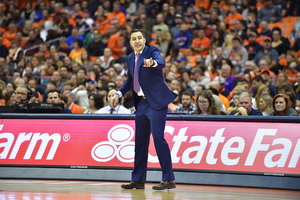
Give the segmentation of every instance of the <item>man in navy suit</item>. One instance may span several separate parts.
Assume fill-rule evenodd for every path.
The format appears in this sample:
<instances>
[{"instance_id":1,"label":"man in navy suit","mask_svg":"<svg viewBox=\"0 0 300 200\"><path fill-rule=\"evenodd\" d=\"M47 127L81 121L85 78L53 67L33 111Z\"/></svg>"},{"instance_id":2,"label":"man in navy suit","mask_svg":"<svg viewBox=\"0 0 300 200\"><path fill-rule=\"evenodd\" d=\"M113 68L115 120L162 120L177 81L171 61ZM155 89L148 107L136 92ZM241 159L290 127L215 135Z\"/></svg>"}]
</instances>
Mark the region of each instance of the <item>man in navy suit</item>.
<instances>
[{"instance_id":1,"label":"man in navy suit","mask_svg":"<svg viewBox=\"0 0 300 200\"><path fill-rule=\"evenodd\" d=\"M153 190L158 190L171 189L176 187L174 180L175 179L172 167L172 163L168 144L164 138L164 132L166 120L166 116L168 108L168 104L174 100L176 96L167 86L164 81L163 70L162 70L165 66L165 62L157 48L153 46L145 46L146 41L144 33L139 30L133 30L130 34L130 44L135 51L129 55L127 59L128 73L128 78L120 89L111 100L111 106L113 107L117 105L118 99L126 94L131 89L133 89L133 97L136 110L135 123L135 128L136 132L135 137L135 155L134 168L132 174L132 181L128 184L123 184L121 187L125 189L144 189L145 187L147 169L148 155L148 149L150 138L150 134L152 133L157 154L162 170L162 181L157 185L153 186Z\"/></svg>"}]
</instances>

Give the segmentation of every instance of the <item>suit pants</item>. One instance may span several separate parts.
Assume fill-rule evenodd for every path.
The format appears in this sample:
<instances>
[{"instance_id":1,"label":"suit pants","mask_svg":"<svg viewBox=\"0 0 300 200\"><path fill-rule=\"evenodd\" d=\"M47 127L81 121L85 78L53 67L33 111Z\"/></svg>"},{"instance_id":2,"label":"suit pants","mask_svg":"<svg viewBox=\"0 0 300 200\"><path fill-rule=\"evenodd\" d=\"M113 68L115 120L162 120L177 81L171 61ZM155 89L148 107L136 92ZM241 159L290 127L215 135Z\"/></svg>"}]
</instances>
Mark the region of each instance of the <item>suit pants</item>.
<instances>
[{"instance_id":1,"label":"suit pants","mask_svg":"<svg viewBox=\"0 0 300 200\"><path fill-rule=\"evenodd\" d=\"M135 155L134 168L132 174L132 180L141 183L145 183L146 181L147 168L148 156L148 150L151 131L153 138L155 147L162 171L162 181L171 181L175 180L173 171L171 158L169 146L164 137L164 131L166 122L167 106L161 110L157 110L153 109L146 99L140 98L136 109L135 124L136 131L135 138Z\"/></svg>"}]
</instances>

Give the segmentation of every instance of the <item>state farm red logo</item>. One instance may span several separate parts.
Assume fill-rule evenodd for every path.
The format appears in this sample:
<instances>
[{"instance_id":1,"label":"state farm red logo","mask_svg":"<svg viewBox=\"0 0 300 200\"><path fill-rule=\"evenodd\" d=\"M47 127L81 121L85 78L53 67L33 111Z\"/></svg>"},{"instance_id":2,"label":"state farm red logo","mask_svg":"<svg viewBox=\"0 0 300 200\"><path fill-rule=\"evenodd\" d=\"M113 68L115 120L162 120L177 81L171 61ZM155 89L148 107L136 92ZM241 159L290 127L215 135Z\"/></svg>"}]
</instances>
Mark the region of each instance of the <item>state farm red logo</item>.
<instances>
[{"instance_id":1,"label":"state farm red logo","mask_svg":"<svg viewBox=\"0 0 300 200\"><path fill-rule=\"evenodd\" d=\"M291 169L296 167L299 159L300 138L297 143L293 143L292 138L284 138L276 136L278 129L267 128L258 128L254 134L249 137L242 134L238 136L226 133L226 128L217 128L213 134L209 134L198 132L194 134L189 133L189 127L185 127L177 129L172 126L165 126L165 133L171 135L168 141L171 153L172 161L175 166L185 167L189 165L201 164L202 167L207 166L215 166L220 165L228 167L257 166L263 166L268 169L273 168L279 168L286 167ZM124 163L129 163L134 161L134 142L131 141L134 135L134 131L131 126L124 124L120 124L111 128L107 135L107 141L102 141L93 146L91 153L92 158L98 162L107 162L115 158ZM157 156L148 153L148 163L158 163Z\"/></svg>"},{"instance_id":2,"label":"state farm red logo","mask_svg":"<svg viewBox=\"0 0 300 200\"><path fill-rule=\"evenodd\" d=\"M0 148L2 151L0 154L0 159L15 159L20 153L21 155L20 148L27 145L28 145L22 160L27 160L32 159L33 152L37 150L37 152L35 155L34 160L41 160L46 152L46 160L53 160L62 139L65 143L70 140L70 133L65 133L62 138L61 133L52 133L54 134L36 132L38 133L28 132L29 133L23 132L19 133L16 137L13 133L6 132L4 133L0 133ZM1 132L4 126L2 123L0 126L0 130ZM47 155L46 148L51 147Z\"/></svg>"},{"instance_id":3,"label":"state farm red logo","mask_svg":"<svg viewBox=\"0 0 300 200\"><path fill-rule=\"evenodd\" d=\"M96 161L101 162L105 162L109 161L115 157L115 156L122 162L133 162L134 156L134 142L131 142L132 139L134 135L134 131L131 126L124 124L119 124L110 129L107 136L108 141L99 142L92 148L91 153L92 158Z\"/></svg>"}]
</instances>

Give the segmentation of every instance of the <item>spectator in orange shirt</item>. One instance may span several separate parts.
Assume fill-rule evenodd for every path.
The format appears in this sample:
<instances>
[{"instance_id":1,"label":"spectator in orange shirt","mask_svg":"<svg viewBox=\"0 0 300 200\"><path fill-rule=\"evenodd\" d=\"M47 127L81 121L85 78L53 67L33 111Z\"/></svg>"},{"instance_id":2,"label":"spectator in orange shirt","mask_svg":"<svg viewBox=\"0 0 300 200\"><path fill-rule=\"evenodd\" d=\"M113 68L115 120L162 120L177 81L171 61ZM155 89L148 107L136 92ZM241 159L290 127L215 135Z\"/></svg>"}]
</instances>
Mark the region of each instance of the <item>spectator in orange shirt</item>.
<instances>
[{"instance_id":1,"label":"spectator in orange shirt","mask_svg":"<svg viewBox=\"0 0 300 200\"><path fill-rule=\"evenodd\" d=\"M109 38L108 43L108 49L109 47L112 51L112 55L117 61L120 57L120 55L125 55L126 51L126 47L124 47L124 38L126 34L127 28L123 26L120 26L118 29L117 33L114 34Z\"/></svg>"},{"instance_id":2,"label":"spectator in orange shirt","mask_svg":"<svg viewBox=\"0 0 300 200\"><path fill-rule=\"evenodd\" d=\"M237 20L242 19L243 19L243 16L237 12L237 5L235 4L231 4L230 7L230 11L229 15L225 18L225 23L228 27L228 29L232 29L236 28L236 24Z\"/></svg>"},{"instance_id":3,"label":"spectator in orange shirt","mask_svg":"<svg viewBox=\"0 0 300 200\"><path fill-rule=\"evenodd\" d=\"M98 29L102 35L106 34L108 29L109 29L110 25L110 23L104 15L100 14L98 14L97 16L96 14L96 19L94 23L95 23Z\"/></svg>"},{"instance_id":4,"label":"spectator in orange shirt","mask_svg":"<svg viewBox=\"0 0 300 200\"><path fill-rule=\"evenodd\" d=\"M118 21L120 27L121 26L125 26L126 24L126 18L125 14L121 11L120 10L121 5L120 2L114 2L113 5L113 10L107 17L108 20L110 20L112 24L116 21Z\"/></svg>"},{"instance_id":5,"label":"spectator in orange shirt","mask_svg":"<svg viewBox=\"0 0 300 200\"><path fill-rule=\"evenodd\" d=\"M75 113L76 114L81 114L83 113L83 109L78 105L74 103L75 95L70 91L66 91L63 93L68 99L68 100L65 106L70 109L73 114Z\"/></svg>"},{"instance_id":6,"label":"spectator in orange shirt","mask_svg":"<svg viewBox=\"0 0 300 200\"><path fill-rule=\"evenodd\" d=\"M80 39L75 39L74 44L73 42L74 47L73 51L72 49L69 55L69 57L73 60L75 60L77 58L81 59L82 52L86 49L84 48L83 47L83 41Z\"/></svg>"},{"instance_id":7,"label":"spectator in orange shirt","mask_svg":"<svg viewBox=\"0 0 300 200\"><path fill-rule=\"evenodd\" d=\"M210 44L210 39L205 36L205 32L203 28L199 28L198 33L198 38L195 38L192 43L191 48L193 50L193 54L196 55L202 55L204 57L208 56Z\"/></svg>"},{"instance_id":8,"label":"spectator in orange shirt","mask_svg":"<svg viewBox=\"0 0 300 200\"><path fill-rule=\"evenodd\" d=\"M16 23L13 21L11 21L8 26L8 31L5 32L2 37L9 40L10 41L14 40L15 38L16 40L17 27Z\"/></svg>"},{"instance_id":9,"label":"spectator in orange shirt","mask_svg":"<svg viewBox=\"0 0 300 200\"><path fill-rule=\"evenodd\" d=\"M20 32L19 30L16 34L16 41L18 41L20 47L23 48L24 48L26 42L23 38L21 30Z\"/></svg>"},{"instance_id":10,"label":"spectator in orange shirt","mask_svg":"<svg viewBox=\"0 0 300 200\"><path fill-rule=\"evenodd\" d=\"M72 19L75 20L75 17L79 15L83 18L84 12L82 10L80 3L79 4L78 2L74 4L74 9L75 11L71 16Z\"/></svg>"},{"instance_id":11,"label":"spectator in orange shirt","mask_svg":"<svg viewBox=\"0 0 300 200\"><path fill-rule=\"evenodd\" d=\"M43 43L45 42L41 43L39 47L39 51L33 55L36 56L43 58L43 60L47 57L51 56L50 55L50 52L48 50L47 43Z\"/></svg>"}]
</instances>

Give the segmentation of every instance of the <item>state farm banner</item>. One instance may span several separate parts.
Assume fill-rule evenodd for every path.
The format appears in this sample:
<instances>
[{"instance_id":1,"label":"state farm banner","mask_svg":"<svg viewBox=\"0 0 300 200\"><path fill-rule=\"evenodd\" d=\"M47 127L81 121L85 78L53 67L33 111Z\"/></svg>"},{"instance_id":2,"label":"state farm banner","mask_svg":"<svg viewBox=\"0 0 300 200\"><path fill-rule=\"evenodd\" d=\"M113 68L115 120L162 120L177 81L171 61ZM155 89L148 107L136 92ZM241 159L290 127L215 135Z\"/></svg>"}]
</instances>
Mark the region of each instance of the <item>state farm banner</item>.
<instances>
[{"instance_id":1,"label":"state farm banner","mask_svg":"<svg viewBox=\"0 0 300 200\"><path fill-rule=\"evenodd\" d=\"M165 132L165 137L170 147L174 169L195 170L212 170L228 172L248 172L283 175L285 174L300 175L300 166L299 162L300 152L300 124L296 123L221 122L215 121L167 121ZM132 167L134 159L134 120L99 120L71 119L3 119L0 125L0 165L9 165L78 166L105 167ZM160 168L152 140L151 139L148 161L150 168Z\"/></svg>"}]
</instances>

